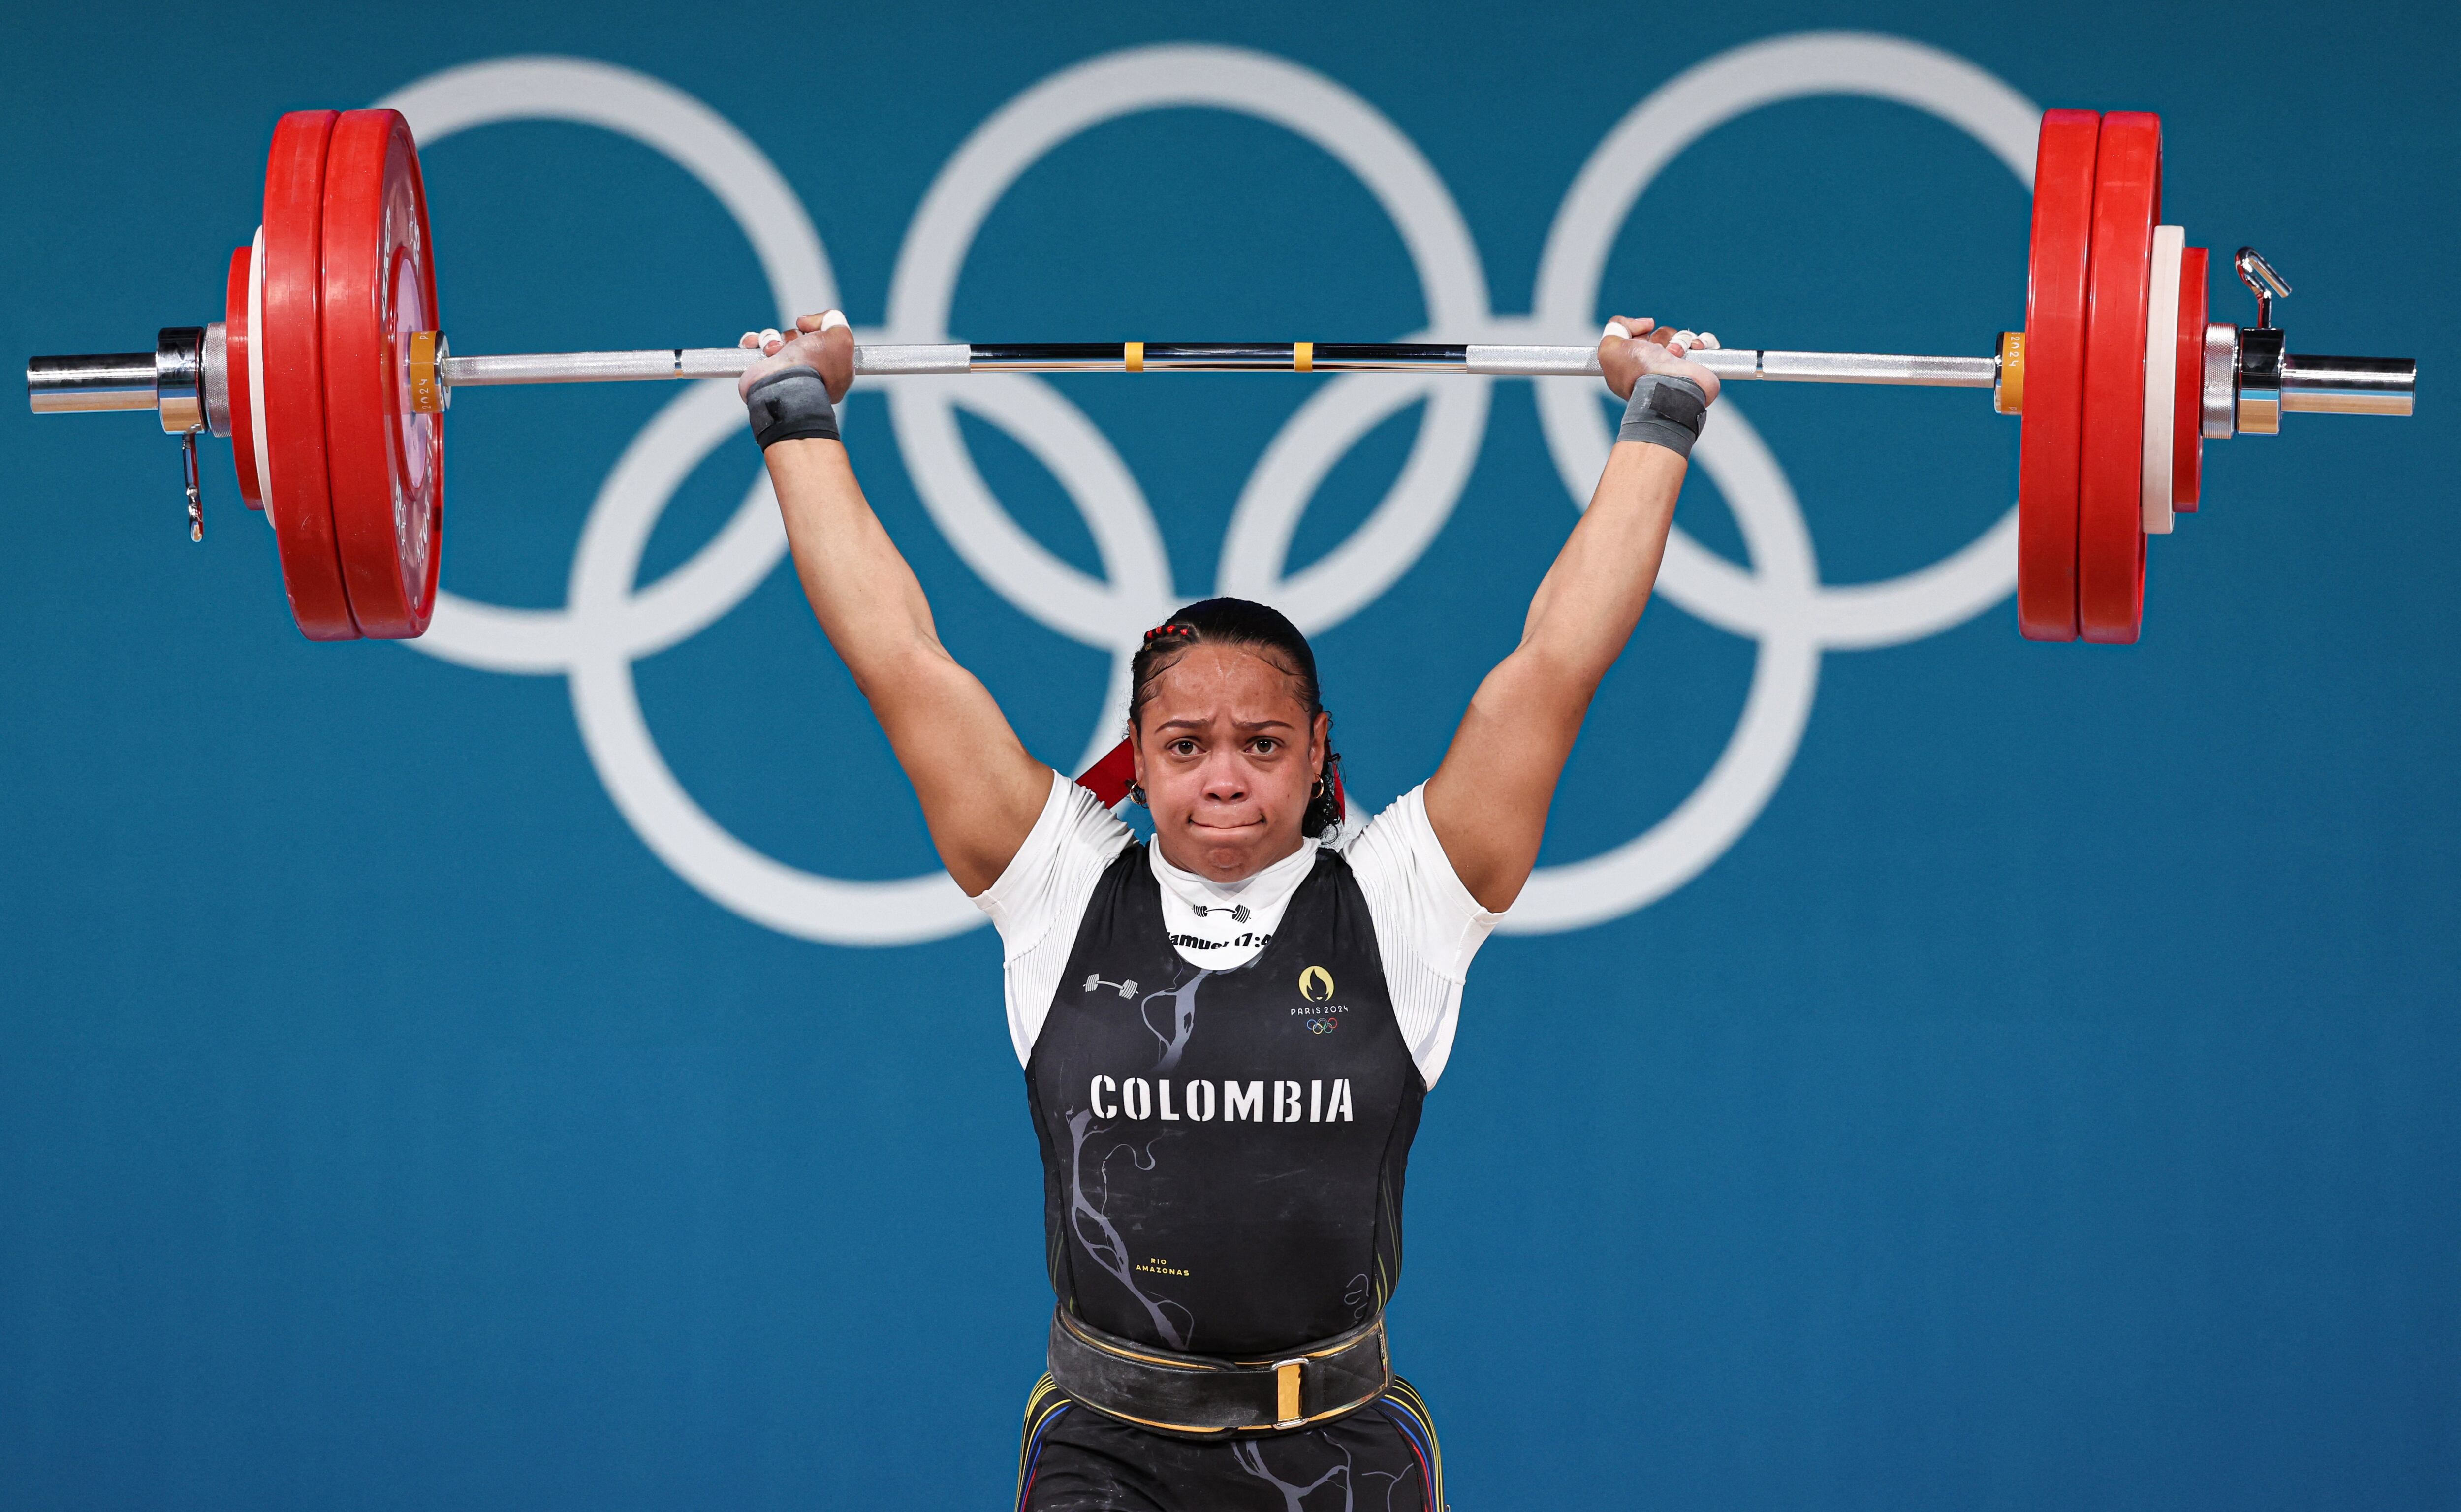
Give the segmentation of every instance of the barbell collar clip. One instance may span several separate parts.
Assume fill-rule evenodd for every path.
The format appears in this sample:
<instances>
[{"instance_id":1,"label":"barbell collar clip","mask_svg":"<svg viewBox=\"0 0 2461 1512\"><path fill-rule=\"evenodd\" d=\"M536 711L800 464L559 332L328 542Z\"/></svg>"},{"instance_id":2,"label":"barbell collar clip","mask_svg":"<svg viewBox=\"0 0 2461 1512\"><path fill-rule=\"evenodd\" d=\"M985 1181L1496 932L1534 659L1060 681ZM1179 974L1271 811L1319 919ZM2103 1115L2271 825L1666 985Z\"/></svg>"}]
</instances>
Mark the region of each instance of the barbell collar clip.
<instances>
[{"instance_id":1,"label":"barbell collar clip","mask_svg":"<svg viewBox=\"0 0 2461 1512\"><path fill-rule=\"evenodd\" d=\"M197 450L198 428L191 428L182 435L182 448L184 492L191 543L201 543L203 536L203 516L202 508L201 478Z\"/></svg>"},{"instance_id":2,"label":"barbell collar clip","mask_svg":"<svg viewBox=\"0 0 2461 1512\"><path fill-rule=\"evenodd\" d=\"M2293 288L2256 248L2242 245L2236 254L2233 262L2238 277L2254 295L2258 304L2258 329L2271 329L2270 313L2271 302L2274 297L2289 297Z\"/></svg>"},{"instance_id":3,"label":"barbell collar clip","mask_svg":"<svg viewBox=\"0 0 2461 1512\"><path fill-rule=\"evenodd\" d=\"M2285 334L2278 328L2260 327L2240 329L2235 421L2236 430L2242 434L2276 435L2279 428ZM2259 295L2260 320L2263 301Z\"/></svg>"},{"instance_id":4,"label":"barbell collar clip","mask_svg":"<svg viewBox=\"0 0 2461 1512\"><path fill-rule=\"evenodd\" d=\"M204 327L193 328L162 328L159 333L155 358L155 407L164 433L179 436L203 428L205 423Z\"/></svg>"}]
</instances>

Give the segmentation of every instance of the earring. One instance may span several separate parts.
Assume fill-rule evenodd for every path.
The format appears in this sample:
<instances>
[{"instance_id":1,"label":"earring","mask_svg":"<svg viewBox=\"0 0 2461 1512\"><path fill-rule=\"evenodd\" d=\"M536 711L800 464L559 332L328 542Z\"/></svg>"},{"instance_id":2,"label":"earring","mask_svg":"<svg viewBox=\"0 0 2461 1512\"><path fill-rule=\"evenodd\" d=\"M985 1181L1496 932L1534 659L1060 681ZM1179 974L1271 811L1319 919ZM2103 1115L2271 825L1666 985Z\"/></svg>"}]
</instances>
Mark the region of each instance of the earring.
<instances>
[{"instance_id":1,"label":"earring","mask_svg":"<svg viewBox=\"0 0 2461 1512\"><path fill-rule=\"evenodd\" d=\"M1149 807L1146 794L1140 782L1132 780L1127 787L1127 796L1132 802L1141 807Z\"/></svg>"}]
</instances>

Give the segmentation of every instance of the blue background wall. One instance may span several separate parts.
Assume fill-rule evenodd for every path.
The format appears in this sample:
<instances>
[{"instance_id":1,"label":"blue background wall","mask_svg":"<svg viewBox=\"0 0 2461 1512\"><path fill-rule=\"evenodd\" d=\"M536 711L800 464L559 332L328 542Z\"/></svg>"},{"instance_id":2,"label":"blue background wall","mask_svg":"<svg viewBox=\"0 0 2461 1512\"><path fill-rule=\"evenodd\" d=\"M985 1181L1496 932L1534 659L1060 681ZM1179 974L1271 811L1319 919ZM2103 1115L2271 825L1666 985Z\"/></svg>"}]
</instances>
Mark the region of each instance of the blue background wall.
<instances>
[{"instance_id":1,"label":"blue background wall","mask_svg":"<svg viewBox=\"0 0 2461 1512\"><path fill-rule=\"evenodd\" d=\"M1419 145L1463 209L1500 311L1523 312L1554 208L1599 138L1664 75L1740 44L1812 27L1871 28L1958 53L2037 102L2164 111L2170 218L2218 252L2257 243L2300 287L2280 311L2298 348L2420 354L2429 377L2414 421L2313 421L2208 448L2208 508L2155 546L2147 640L2130 650L2022 645L2007 605L1896 648L1829 652L1799 753L1757 822L1688 886L1598 926L1491 943L1419 1145L1396 1353L1436 1404L1460 1507L2423 1508L2461 1502L2461 891L2452 415L2436 358L2455 350L2453 21L2442 7L1392 7L812 9L695 17L659 6L28 11L0 53L0 352L116 348L218 314L225 257L254 227L266 135L283 109L370 102L439 69L513 53L571 53L643 71L710 103L765 151L812 214L855 322L880 323L900 242L932 176L985 117L1049 74L1123 45L1198 39L1264 49L1355 89ZM608 798L560 677L493 673L390 646L310 647L289 627L270 544L209 444L207 545L182 540L171 445L139 417L42 420L0 405L0 1500L10 1507L384 1508L993 1507L1010 1494L1015 1425L1043 1327L1037 1173L988 931L888 949L810 944L748 922L663 865ZM1601 305L1713 325L1733 343L1970 351L2022 317L2025 193L1973 139L1903 106L1837 97L1782 103L1721 126L1666 169L1616 243ZM1401 243L1371 197L1321 150L1245 116L1176 110L1104 124L1042 158L995 209L964 266L951 329L979 339L1404 334L1428 317ZM710 192L647 146L577 124L475 129L426 153L448 328L463 351L722 340L775 314L756 259ZM893 879L931 864L918 814L782 570L715 626L635 668L648 718L680 782L745 842L815 872ZM1377 804L1424 777L1573 518L1526 384L1499 384L1476 467L1446 527L1388 593L1318 638L1357 792ZM1739 395L1798 495L1830 584L1913 571L1976 537L2011 498L2017 431L1969 394L1784 392ZM583 521L617 455L674 394L647 388L467 394L455 411L446 586L500 605L558 606ZM1637 835L1694 791L1743 709L1754 646L1661 604L1609 684L1565 788L1545 859L1577 861ZM1143 484L1183 594L1206 592L1236 497L1303 382L1062 383ZM1051 761L1073 762L1101 709L1107 660L985 590L924 513L876 396L848 411L864 479L931 588L946 633ZM1068 496L998 429L967 422L985 477L1054 554L1102 571ZM1415 431L1407 412L1350 452L1298 531L1297 563L1342 542L1394 477ZM756 474L739 436L693 474L649 543L644 581L696 551ZM1739 533L1702 478L1682 523L1740 560Z\"/></svg>"}]
</instances>

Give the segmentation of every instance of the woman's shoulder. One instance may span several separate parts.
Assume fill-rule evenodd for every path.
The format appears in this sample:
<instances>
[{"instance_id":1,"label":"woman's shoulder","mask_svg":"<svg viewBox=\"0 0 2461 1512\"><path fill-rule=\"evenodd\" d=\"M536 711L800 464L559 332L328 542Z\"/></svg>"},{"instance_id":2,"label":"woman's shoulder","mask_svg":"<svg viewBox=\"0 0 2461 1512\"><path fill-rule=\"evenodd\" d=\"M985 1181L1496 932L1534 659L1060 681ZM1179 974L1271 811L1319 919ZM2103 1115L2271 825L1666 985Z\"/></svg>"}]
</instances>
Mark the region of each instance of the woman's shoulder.
<instances>
[{"instance_id":1,"label":"woman's shoulder","mask_svg":"<svg viewBox=\"0 0 2461 1512\"><path fill-rule=\"evenodd\" d=\"M1354 807L1335 832L1317 843L1355 868L1364 862L1370 864L1397 853L1416 850L1423 840L1431 841L1434 836L1425 817L1423 783L1397 798L1382 809L1362 819Z\"/></svg>"},{"instance_id":2,"label":"woman's shoulder","mask_svg":"<svg viewBox=\"0 0 2461 1512\"><path fill-rule=\"evenodd\" d=\"M1141 854L1131 831L1090 791L1054 771L1052 791L1031 832L996 880L975 901L1008 935L1013 926L1044 926L1075 905L1081 906L1095 879L1132 849Z\"/></svg>"},{"instance_id":3,"label":"woman's shoulder","mask_svg":"<svg viewBox=\"0 0 2461 1512\"><path fill-rule=\"evenodd\" d=\"M1447 926L1482 920L1491 923L1495 916L1481 909L1459 876L1427 817L1423 783L1402 795L1363 823L1346 824L1329 842L1360 884L1372 906L1406 905L1413 913L1432 913Z\"/></svg>"}]
</instances>

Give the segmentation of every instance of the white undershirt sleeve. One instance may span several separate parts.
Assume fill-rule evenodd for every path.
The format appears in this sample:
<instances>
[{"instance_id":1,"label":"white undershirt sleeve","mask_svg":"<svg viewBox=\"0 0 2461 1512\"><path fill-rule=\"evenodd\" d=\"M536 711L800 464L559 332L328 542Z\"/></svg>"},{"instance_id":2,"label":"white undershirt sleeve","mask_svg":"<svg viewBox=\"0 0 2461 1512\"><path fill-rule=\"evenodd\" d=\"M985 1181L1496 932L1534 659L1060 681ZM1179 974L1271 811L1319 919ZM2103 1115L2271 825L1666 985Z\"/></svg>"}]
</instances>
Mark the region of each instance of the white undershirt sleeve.
<instances>
[{"instance_id":1,"label":"white undershirt sleeve","mask_svg":"<svg viewBox=\"0 0 2461 1512\"><path fill-rule=\"evenodd\" d=\"M1397 1019L1424 1083L1431 1089L1443 1071L1452 1046L1467 966L1502 915L1483 909L1460 880L1426 817L1423 784L1401 797L1355 835L1345 837L1341 845L1369 907Z\"/></svg>"},{"instance_id":2,"label":"white undershirt sleeve","mask_svg":"<svg viewBox=\"0 0 2461 1512\"><path fill-rule=\"evenodd\" d=\"M1030 835L999 877L973 901L990 917L1002 940L1007 1019L1016 1054L1024 1065L1047 1014L1086 908L1102 873L1131 838L1131 831L1084 788L1055 771L1052 791Z\"/></svg>"}]
</instances>

